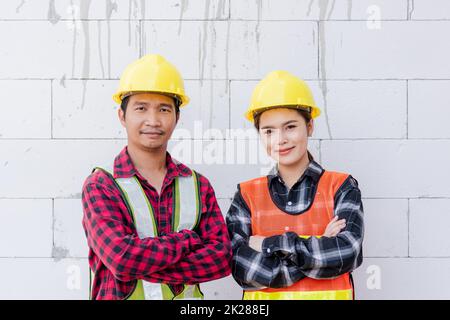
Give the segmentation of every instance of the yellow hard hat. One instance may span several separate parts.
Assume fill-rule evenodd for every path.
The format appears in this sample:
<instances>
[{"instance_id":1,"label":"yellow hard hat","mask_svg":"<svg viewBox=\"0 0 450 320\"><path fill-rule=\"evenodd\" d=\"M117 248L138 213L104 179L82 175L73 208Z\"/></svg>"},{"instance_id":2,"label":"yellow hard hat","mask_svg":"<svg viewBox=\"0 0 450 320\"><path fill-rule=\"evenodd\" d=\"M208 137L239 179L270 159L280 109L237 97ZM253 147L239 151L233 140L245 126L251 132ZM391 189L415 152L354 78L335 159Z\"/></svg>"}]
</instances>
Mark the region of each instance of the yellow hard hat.
<instances>
[{"instance_id":1,"label":"yellow hard hat","mask_svg":"<svg viewBox=\"0 0 450 320\"><path fill-rule=\"evenodd\" d=\"M120 83L117 92L113 95L113 99L116 103L121 104L123 98L131 94L141 92L151 92L164 94L177 97L181 101L180 108L189 102L189 97L185 95L183 79L174 65L173 65L160 55L156 54L148 54L133 62L126 67L120 79Z\"/></svg>"},{"instance_id":2,"label":"yellow hard hat","mask_svg":"<svg viewBox=\"0 0 450 320\"><path fill-rule=\"evenodd\" d=\"M269 73L267 76L258 83L253 91L250 105L244 116L253 123L254 119L254 115L259 111L284 106L310 110L312 118L315 118L320 115L321 111L316 105L311 91L306 82L286 71L278 70Z\"/></svg>"}]
</instances>

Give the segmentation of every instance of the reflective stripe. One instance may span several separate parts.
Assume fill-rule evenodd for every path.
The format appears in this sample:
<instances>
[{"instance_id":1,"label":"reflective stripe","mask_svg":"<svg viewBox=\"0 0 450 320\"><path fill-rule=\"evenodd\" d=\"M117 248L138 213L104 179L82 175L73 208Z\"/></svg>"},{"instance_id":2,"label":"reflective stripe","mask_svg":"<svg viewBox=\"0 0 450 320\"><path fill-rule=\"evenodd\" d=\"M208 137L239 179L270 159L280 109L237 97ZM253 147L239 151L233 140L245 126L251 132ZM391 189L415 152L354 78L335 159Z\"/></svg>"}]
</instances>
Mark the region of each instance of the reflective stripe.
<instances>
[{"instance_id":1,"label":"reflective stripe","mask_svg":"<svg viewBox=\"0 0 450 320\"><path fill-rule=\"evenodd\" d=\"M183 292L175 297L173 298L176 300L199 300L203 299L203 295L200 290L199 285L185 285Z\"/></svg>"},{"instance_id":2,"label":"reflective stripe","mask_svg":"<svg viewBox=\"0 0 450 320\"><path fill-rule=\"evenodd\" d=\"M115 179L125 195L127 201L131 207L135 226L140 239L157 236L157 230L152 207L148 200L142 187L138 181L136 175L132 178L119 178ZM137 286L142 284L143 298L141 293L135 298L139 300L139 296L145 300L163 300L163 293L161 284L148 282L149 281L139 280Z\"/></svg>"},{"instance_id":3,"label":"reflective stripe","mask_svg":"<svg viewBox=\"0 0 450 320\"><path fill-rule=\"evenodd\" d=\"M197 178L194 172L191 176L187 177L177 177L175 180L175 198L176 204L175 209L175 213L174 230L179 231L186 229L192 230L195 226L199 217L200 212L200 206L198 197L198 193Z\"/></svg>"},{"instance_id":4,"label":"reflective stripe","mask_svg":"<svg viewBox=\"0 0 450 320\"><path fill-rule=\"evenodd\" d=\"M183 292L183 298L185 299L194 298L194 292L195 286L185 286L185 288Z\"/></svg>"},{"instance_id":5,"label":"reflective stripe","mask_svg":"<svg viewBox=\"0 0 450 320\"><path fill-rule=\"evenodd\" d=\"M146 281L142 281L144 293L145 300L162 300L163 298L163 294L161 286L161 284L157 283L153 283Z\"/></svg>"},{"instance_id":6,"label":"reflective stripe","mask_svg":"<svg viewBox=\"0 0 450 320\"><path fill-rule=\"evenodd\" d=\"M353 300L353 294L352 290L337 290L335 291L288 291L272 292L250 291L246 291L244 294L244 300Z\"/></svg>"},{"instance_id":7,"label":"reflective stripe","mask_svg":"<svg viewBox=\"0 0 450 320\"><path fill-rule=\"evenodd\" d=\"M134 221L137 231L139 238L144 239L144 238L153 237L157 236L157 231L152 208L148 201L146 196L136 177L132 178L121 178L115 179L123 191L131 208L133 212Z\"/></svg>"}]
</instances>

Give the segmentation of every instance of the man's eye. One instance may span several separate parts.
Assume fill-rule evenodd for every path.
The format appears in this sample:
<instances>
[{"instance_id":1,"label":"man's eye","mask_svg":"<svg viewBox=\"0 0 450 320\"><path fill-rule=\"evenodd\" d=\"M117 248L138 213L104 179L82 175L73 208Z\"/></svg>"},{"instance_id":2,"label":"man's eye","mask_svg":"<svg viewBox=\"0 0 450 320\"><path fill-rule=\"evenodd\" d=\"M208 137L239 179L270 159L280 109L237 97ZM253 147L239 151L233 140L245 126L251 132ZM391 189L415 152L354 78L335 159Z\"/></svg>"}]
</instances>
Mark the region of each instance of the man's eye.
<instances>
[{"instance_id":1,"label":"man's eye","mask_svg":"<svg viewBox=\"0 0 450 320\"><path fill-rule=\"evenodd\" d=\"M270 135L272 132L272 130L268 129L270 130L266 130L265 133L266 135Z\"/></svg>"},{"instance_id":2,"label":"man's eye","mask_svg":"<svg viewBox=\"0 0 450 320\"><path fill-rule=\"evenodd\" d=\"M137 106L135 110L140 111L144 110L144 107L142 106Z\"/></svg>"},{"instance_id":3,"label":"man's eye","mask_svg":"<svg viewBox=\"0 0 450 320\"><path fill-rule=\"evenodd\" d=\"M295 125L291 125L287 126L287 129L292 129L296 127Z\"/></svg>"}]
</instances>

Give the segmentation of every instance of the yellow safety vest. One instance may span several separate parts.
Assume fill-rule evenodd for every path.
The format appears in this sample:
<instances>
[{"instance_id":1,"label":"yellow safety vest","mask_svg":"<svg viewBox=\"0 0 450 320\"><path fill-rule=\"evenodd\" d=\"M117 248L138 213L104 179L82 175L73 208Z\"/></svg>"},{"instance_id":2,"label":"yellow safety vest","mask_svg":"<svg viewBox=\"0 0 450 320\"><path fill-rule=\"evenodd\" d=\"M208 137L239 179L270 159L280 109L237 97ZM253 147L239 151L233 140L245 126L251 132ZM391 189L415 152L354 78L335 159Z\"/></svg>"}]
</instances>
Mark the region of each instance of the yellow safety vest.
<instances>
[{"instance_id":1,"label":"yellow safety vest","mask_svg":"<svg viewBox=\"0 0 450 320\"><path fill-rule=\"evenodd\" d=\"M325 171L319 181L316 194L311 207L300 215L287 214L276 206L270 193L267 176L256 178L240 184L240 188L243 198L250 210L253 235L270 236L282 234L288 231L292 231L305 238L313 236L318 237L323 234L328 224L334 217L334 198L337 191L349 175L341 173ZM333 279L321 279L305 278L288 287L282 288L269 288L253 291L244 291L244 300L290 300L294 299L303 300L353 300L353 287L350 274L346 273Z\"/></svg>"},{"instance_id":2,"label":"yellow safety vest","mask_svg":"<svg viewBox=\"0 0 450 320\"><path fill-rule=\"evenodd\" d=\"M119 190L132 218L136 228L139 238L158 237L158 232L156 222L154 215L154 211L137 177L114 179L112 173L114 169L106 169L99 167L95 167L93 172L98 169L103 171L113 178ZM179 231L183 229L194 229L198 224L201 214L201 205L197 174L192 169L192 175L187 177L176 177L174 180L174 210L172 220L172 231ZM181 293L176 295L172 290L169 285L162 283L154 283L139 279L137 279L135 288L125 300L162 300L185 299L203 299L203 295L198 284L194 285L184 285L184 289ZM90 297L93 280L93 273L90 269Z\"/></svg>"}]
</instances>

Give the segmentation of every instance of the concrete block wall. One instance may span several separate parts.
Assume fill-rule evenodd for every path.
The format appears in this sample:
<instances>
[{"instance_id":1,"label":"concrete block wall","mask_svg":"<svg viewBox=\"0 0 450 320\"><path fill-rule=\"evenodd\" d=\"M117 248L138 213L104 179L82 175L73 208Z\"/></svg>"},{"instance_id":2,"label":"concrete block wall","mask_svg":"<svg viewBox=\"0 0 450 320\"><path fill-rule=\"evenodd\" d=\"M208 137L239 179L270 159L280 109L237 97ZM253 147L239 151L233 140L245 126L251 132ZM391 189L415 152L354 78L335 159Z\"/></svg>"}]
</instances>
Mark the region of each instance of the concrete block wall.
<instances>
[{"instance_id":1,"label":"concrete block wall","mask_svg":"<svg viewBox=\"0 0 450 320\"><path fill-rule=\"evenodd\" d=\"M111 161L126 143L126 134L117 119L117 107L111 99L121 73L127 64L145 53L160 53L173 62L184 76L191 104L182 110L181 119L169 150L178 158L207 176L214 185L221 209L226 214L238 182L261 174L271 165L256 141L257 137L243 117L254 85L267 73L275 69L286 69L307 80L324 114L317 119L309 150L326 169L350 172L359 182L364 201L366 224L364 264L354 273L357 299L450 299L450 293L450 227L450 170L450 128L447 124L450 114L450 46L446 36L450 31L450 3L444 0L255 0L172 0L168 1L82 0L13 0L0 2L0 95L2 99L0 130L0 211L4 227L0 235L0 299L86 299L88 295L87 246L81 226L82 213L80 195L82 183L94 165ZM207 299L241 299L241 292L232 277L202 284Z\"/></svg>"}]
</instances>

